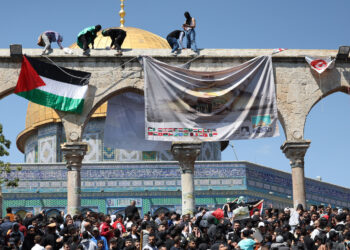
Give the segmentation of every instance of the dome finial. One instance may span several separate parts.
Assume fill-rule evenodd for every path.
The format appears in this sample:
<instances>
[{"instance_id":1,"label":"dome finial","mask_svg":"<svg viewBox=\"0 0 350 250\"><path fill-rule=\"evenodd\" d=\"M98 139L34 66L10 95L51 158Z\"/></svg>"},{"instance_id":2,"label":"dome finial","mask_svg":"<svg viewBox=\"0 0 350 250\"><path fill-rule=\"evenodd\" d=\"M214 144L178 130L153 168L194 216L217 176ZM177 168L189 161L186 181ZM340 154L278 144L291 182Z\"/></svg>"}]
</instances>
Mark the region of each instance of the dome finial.
<instances>
[{"instance_id":1,"label":"dome finial","mask_svg":"<svg viewBox=\"0 0 350 250\"><path fill-rule=\"evenodd\" d=\"M120 23L120 27L124 27L125 20L124 19L125 14L124 7L124 0L121 0L121 4L120 7L121 5L121 10L119 12L120 18L121 16Z\"/></svg>"}]
</instances>

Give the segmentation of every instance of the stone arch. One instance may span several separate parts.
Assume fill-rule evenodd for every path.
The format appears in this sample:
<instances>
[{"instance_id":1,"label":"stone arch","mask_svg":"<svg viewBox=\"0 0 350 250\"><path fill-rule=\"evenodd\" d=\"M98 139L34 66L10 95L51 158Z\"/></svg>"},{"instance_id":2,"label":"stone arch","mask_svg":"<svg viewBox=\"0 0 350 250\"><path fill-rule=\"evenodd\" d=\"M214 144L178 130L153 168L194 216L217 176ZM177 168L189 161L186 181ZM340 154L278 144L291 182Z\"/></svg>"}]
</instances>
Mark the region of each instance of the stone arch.
<instances>
[{"instance_id":1,"label":"stone arch","mask_svg":"<svg viewBox=\"0 0 350 250\"><path fill-rule=\"evenodd\" d=\"M325 93L323 98L317 101L309 111L305 124L305 134L312 142L311 146L308 151L307 167L305 169L306 174L317 179L317 176L322 177L322 181L334 183L347 181L342 173L347 165L342 156L347 154L347 147L349 143L348 125L349 121L347 114L350 106L349 99L349 94L346 87L342 86L331 92ZM332 159L332 163L326 165L325 163L328 159ZM328 174L330 172L333 174Z\"/></svg>"},{"instance_id":2,"label":"stone arch","mask_svg":"<svg viewBox=\"0 0 350 250\"><path fill-rule=\"evenodd\" d=\"M113 97L124 93L131 92L136 93L142 95L144 95L143 89L130 87L126 87L112 92L104 96L97 101L91 109L89 113L88 113L84 122L83 126L84 128L91 118L92 115L98 108L99 107Z\"/></svg>"},{"instance_id":3,"label":"stone arch","mask_svg":"<svg viewBox=\"0 0 350 250\"><path fill-rule=\"evenodd\" d=\"M350 73L348 67L343 62L337 62L334 69L328 70L320 75L309 67L309 66L304 60L301 64L300 62L291 64L286 62L275 63L274 72L275 70L276 90L278 111L279 119L284 130L287 141L300 141L304 140L304 129L308 113L309 113L313 106L323 98L335 92L339 91L346 92L350 82Z\"/></svg>"},{"instance_id":4,"label":"stone arch","mask_svg":"<svg viewBox=\"0 0 350 250\"><path fill-rule=\"evenodd\" d=\"M94 73L93 74L90 80L89 88L89 92L84 104L84 110L82 114L72 114L58 111L62 121L67 137L67 141L81 141L84 129L91 117L98 107L100 106L110 98L121 93L132 91L139 93L143 93L143 89L142 70L141 66L137 61L137 67L133 65L132 69L122 67L111 73L107 70ZM105 77L101 77L102 74Z\"/></svg>"},{"instance_id":5,"label":"stone arch","mask_svg":"<svg viewBox=\"0 0 350 250\"><path fill-rule=\"evenodd\" d=\"M2 63L5 65L1 65L0 66L0 71L1 71L0 75L0 99L1 99L13 93L14 89L15 89L17 80L20 72L21 64L22 63L15 62L10 59L9 59ZM6 69L5 70L1 70L1 67L2 66Z\"/></svg>"},{"instance_id":6,"label":"stone arch","mask_svg":"<svg viewBox=\"0 0 350 250\"><path fill-rule=\"evenodd\" d=\"M307 113L304 125L305 126L308 116L313 108L314 107L321 101L327 97L335 93L339 92L344 93L348 95L350 95L350 87L348 86L337 86L337 87L328 91L329 92L322 93L322 95L315 101L307 112Z\"/></svg>"},{"instance_id":7,"label":"stone arch","mask_svg":"<svg viewBox=\"0 0 350 250\"><path fill-rule=\"evenodd\" d=\"M153 215L157 216L161 213L165 213L164 214L171 212L170 211L167 207L160 207L156 209L153 213Z\"/></svg>"}]
</instances>

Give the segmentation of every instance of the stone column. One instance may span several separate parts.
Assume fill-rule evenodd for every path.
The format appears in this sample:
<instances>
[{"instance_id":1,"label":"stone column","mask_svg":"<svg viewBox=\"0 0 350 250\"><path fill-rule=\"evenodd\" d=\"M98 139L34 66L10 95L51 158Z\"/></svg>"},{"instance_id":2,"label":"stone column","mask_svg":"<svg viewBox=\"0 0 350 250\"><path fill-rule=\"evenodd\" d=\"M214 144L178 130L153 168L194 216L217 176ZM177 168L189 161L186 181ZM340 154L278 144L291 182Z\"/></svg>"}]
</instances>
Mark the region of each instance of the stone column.
<instances>
[{"instance_id":1,"label":"stone column","mask_svg":"<svg viewBox=\"0 0 350 250\"><path fill-rule=\"evenodd\" d=\"M3 208L2 210L3 202L3 196L2 191L2 187L0 184L0 216L3 217Z\"/></svg>"},{"instance_id":2,"label":"stone column","mask_svg":"<svg viewBox=\"0 0 350 250\"><path fill-rule=\"evenodd\" d=\"M285 141L281 148L283 152L290 161L290 163L292 170L292 175L293 197L293 204L295 208L300 203L306 208L305 182L304 171L304 157L308 148L309 148L311 141L307 140L302 141Z\"/></svg>"},{"instance_id":3,"label":"stone column","mask_svg":"<svg viewBox=\"0 0 350 250\"><path fill-rule=\"evenodd\" d=\"M172 145L172 149L171 149L174 159L178 161L181 169L181 177L182 199L182 214L189 214L193 215L195 210L194 181L194 165L196 159L200 153L201 149L201 143L195 144L177 143Z\"/></svg>"},{"instance_id":4,"label":"stone column","mask_svg":"<svg viewBox=\"0 0 350 250\"><path fill-rule=\"evenodd\" d=\"M64 155L66 162L68 172L67 175L67 213L71 214L72 216L80 213L81 201L81 177L80 170L81 172L82 161L87 150L87 144L80 142L68 142L61 145L61 149Z\"/></svg>"}]
</instances>

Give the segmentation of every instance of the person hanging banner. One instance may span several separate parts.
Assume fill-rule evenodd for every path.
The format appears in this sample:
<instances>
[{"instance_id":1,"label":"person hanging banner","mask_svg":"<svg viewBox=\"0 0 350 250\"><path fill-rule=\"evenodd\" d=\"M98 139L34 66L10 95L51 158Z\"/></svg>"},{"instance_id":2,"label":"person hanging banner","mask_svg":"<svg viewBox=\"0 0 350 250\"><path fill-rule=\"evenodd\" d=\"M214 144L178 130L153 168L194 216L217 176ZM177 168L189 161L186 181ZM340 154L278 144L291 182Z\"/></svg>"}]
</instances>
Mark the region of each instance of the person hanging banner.
<instances>
[{"instance_id":1,"label":"person hanging banner","mask_svg":"<svg viewBox=\"0 0 350 250\"><path fill-rule=\"evenodd\" d=\"M305 56L305 59L312 69L316 71L317 73L322 74L325 70L330 69L331 69L334 67L335 59L332 60L331 57L323 58L315 58L307 56Z\"/></svg>"},{"instance_id":2,"label":"person hanging banner","mask_svg":"<svg viewBox=\"0 0 350 250\"><path fill-rule=\"evenodd\" d=\"M199 72L168 65L150 57L143 57L143 64L145 75L145 106L146 118L145 127L146 139L160 141L179 141L186 142L219 141L238 139L252 139L279 135L277 123L278 120L275 89L271 56L261 56L229 69L216 72Z\"/></svg>"},{"instance_id":3,"label":"person hanging banner","mask_svg":"<svg viewBox=\"0 0 350 250\"><path fill-rule=\"evenodd\" d=\"M170 150L171 146L171 142L164 142L150 141L145 139L144 131L145 125L145 119L144 96L131 92L120 94L108 100L108 105L106 118L104 132L104 146L107 147L129 150L152 151Z\"/></svg>"}]
</instances>

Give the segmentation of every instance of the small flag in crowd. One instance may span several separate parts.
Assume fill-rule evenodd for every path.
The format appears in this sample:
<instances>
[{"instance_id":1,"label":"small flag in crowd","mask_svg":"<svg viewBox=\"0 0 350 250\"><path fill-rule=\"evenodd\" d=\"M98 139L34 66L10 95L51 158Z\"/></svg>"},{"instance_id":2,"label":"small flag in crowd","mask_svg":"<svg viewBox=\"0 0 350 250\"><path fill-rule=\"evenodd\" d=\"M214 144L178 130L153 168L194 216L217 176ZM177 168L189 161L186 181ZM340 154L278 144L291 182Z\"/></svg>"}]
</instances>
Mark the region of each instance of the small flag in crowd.
<instances>
[{"instance_id":1,"label":"small flag in crowd","mask_svg":"<svg viewBox=\"0 0 350 250\"><path fill-rule=\"evenodd\" d=\"M273 49L273 50L272 54L276 54L281 52L287 50L287 48L276 48L278 49Z\"/></svg>"},{"instance_id":2,"label":"small flag in crowd","mask_svg":"<svg viewBox=\"0 0 350 250\"><path fill-rule=\"evenodd\" d=\"M255 206L251 209L250 210L250 215L251 217L254 213L254 210L258 210L260 214L261 215L263 211L263 200L259 200L261 201L256 201L248 203L247 204L253 205Z\"/></svg>"},{"instance_id":3,"label":"small flag in crowd","mask_svg":"<svg viewBox=\"0 0 350 250\"><path fill-rule=\"evenodd\" d=\"M232 211L232 214L236 220L240 220L244 219L249 218L253 215L255 210L259 210L260 216L262 213L264 200L259 200L251 202L244 202L239 199L237 199L232 202L228 202L224 207L225 212L228 213L229 210Z\"/></svg>"},{"instance_id":4,"label":"small flag in crowd","mask_svg":"<svg viewBox=\"0 0 350 250\"><path fill-rule=\"evenodd\" d=\"M88 85L91 73L73 70L61 67L59 68L53 64L45 63L39 60L25 56L23 56L21 70L17 84L14 92L18 95L23 97L32 102L59 110L77 113L81 113L83 109L84 101L88 88Z\"/></svg>"},{"instance_id":5,"label":"small flag in crowd","mask_svg":"<svg viewBox=\"0 0 350 250\"><path fill-rule=\"evenodd\" d=\"M334 67L335 59L333 60L332 61L331 57L323 58L314 58L306 56L305 59L313 70L314 70L320 74L324 72L326 69L330 69Z\"/></svg>"}]
</instances>

